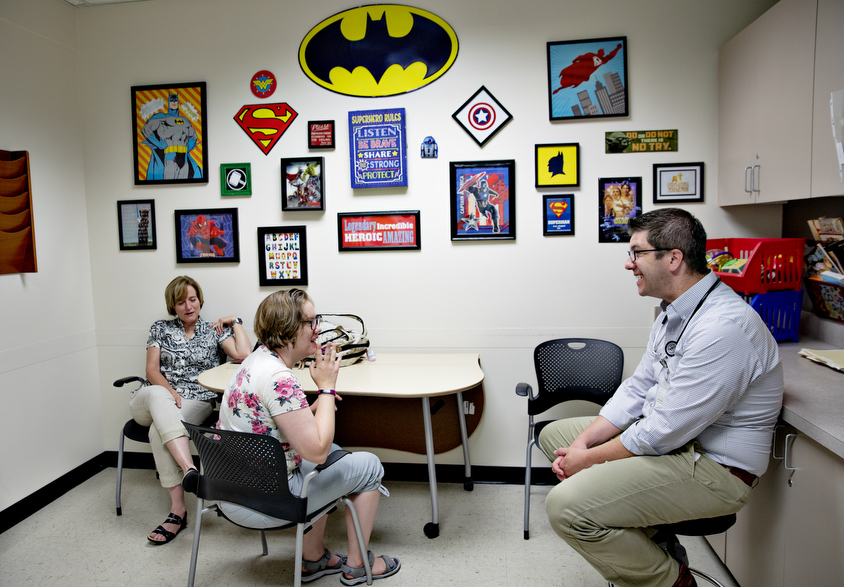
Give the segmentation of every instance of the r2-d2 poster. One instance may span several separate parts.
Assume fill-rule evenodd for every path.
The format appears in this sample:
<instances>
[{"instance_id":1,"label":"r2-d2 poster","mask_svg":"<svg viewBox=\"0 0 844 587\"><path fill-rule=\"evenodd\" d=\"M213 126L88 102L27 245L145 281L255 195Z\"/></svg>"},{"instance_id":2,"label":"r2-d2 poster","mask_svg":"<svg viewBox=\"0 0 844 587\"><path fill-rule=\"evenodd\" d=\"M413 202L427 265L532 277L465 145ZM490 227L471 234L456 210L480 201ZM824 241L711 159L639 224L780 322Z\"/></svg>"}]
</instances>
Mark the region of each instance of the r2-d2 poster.
<instances>
[{"instance_id":1,"label":"r2-d2 poster","mask_svg":"<svg viewBox=\"0 0 844 587\"><path fill-rule=\"evenodd\" d=\"M350 166L351 185L352 189L378 187L407 186L406 114L403 108L381 110L355 111L349 113Z\"/></svg>"}]
</instances>

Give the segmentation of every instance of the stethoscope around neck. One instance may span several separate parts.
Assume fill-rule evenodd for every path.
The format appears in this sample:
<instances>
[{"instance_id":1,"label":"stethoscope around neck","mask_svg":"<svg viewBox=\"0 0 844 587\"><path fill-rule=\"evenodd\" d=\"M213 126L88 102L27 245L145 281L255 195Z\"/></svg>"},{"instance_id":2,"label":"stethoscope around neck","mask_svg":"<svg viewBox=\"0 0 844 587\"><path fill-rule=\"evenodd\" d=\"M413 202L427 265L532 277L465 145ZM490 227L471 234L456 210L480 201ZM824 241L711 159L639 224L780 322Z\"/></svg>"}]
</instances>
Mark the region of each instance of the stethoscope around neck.
<instances>
[{"instance_id":1,"label":"stethoscope around neck","mask_svg":"<svg viewBox=\"0 0 844 587\"><path fill-rule=\"evenodd\" d=\"M685 330L693 317L701 307L707 298L721 282L720 277L716 276L716 281L707 291L701 299L687 320L686 320L680 333L676 340L670 341L665 344L664 351L665 355L672 358L675 354L677 346Z\"/></svg>"}]
</instances>

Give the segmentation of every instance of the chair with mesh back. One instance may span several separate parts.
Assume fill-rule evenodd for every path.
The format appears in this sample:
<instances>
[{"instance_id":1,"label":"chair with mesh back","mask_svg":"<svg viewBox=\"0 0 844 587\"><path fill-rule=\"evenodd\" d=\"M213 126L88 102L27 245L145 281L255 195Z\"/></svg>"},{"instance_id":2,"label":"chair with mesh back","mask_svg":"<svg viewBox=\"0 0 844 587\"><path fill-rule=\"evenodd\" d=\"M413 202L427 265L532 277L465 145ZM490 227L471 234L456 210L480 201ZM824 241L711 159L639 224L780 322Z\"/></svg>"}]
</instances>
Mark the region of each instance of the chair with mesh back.
<instances>
[{"instance_id":1,"label":"chair with mesh back","mask_svg":"<svg viewBox=\"0 0 844 587\"><path fill-rule=\"evenodd\" d=\"M367 552L354 506L347 496L343 496L312 513L307 513L308 502L307 493L310 480L349 452L334 451L326 461L305 477L300 495L291 494L288 484L285 451L277 439L267 435L220 430L198 426L183 422L199 453L201 469L195 493L198 497L188 587L193 587L194 583L205 499L217 502L210 508L231 522L239 526L260 531L264 557L268 554L265 531L296 527L295 566L294 587L301 586L303 535L313 522L334 510L341 500L350 509L361 553ZM364 565L369 586L372 582L371 569L364 554Z\"/></svg>"},{"instance_id":2,"label":"chair with mesh back","mask_svg":"<svg viewBox=\"0 0 844 587\"><path fill-rule=\"evenodd\" d=\"M141 443L149 443L149 426L144 426L130 418L124 425L120 433L117 466L117 477L115 497L116 515L122 516L122 502L121 498L122 490L122 482L124 455L124 444L125 438ZM144 385L145 381L142 377L136 376L129 376L117 380L113 382L113 387L120 387L133 382L138 384L135 391ZM210 426L215 425L219 417L219 411L214 410L203 423L203 425Z\"/></svg>"},{"instance_id":3,"label":"chair with mesh back","mask_svg":"<svg viewBox=\"0 0 844 587\"><path fill-rule=\"evenodd\" d=\"M535 422L534 417L563 402L574 400L584 400L603 406L617 389L621 382L623 367L623 353L620 347L608 341L585 338L569 338L547 341L537 346L534 352L534 361L538 387L535 394L528 383L519 383L516 387L516 394L528 398L528 413L529 417L525 475L524 539L529 539L529 526L532 448L537 442L541 430L554 420Z\"/></svg>"}]
</instances>

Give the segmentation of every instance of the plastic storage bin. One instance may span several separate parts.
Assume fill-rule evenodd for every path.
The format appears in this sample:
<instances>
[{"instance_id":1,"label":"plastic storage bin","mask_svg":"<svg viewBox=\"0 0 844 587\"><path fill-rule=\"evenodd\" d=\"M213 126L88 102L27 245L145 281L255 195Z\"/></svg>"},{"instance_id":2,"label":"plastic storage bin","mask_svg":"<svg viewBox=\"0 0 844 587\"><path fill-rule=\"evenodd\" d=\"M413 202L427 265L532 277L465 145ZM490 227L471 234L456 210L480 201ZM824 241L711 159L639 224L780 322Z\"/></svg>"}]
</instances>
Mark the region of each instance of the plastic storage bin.
<instances>
[{"instance_id":1,"label":"plastic storage bin","mask_svg":"<svg viewBox=\"0 0 844 587\"><path fill-rule=\"evenodd\" d=\"M797 343L799 334L799 327L803 296L803 290L792 291L771 292L742 296L761 317L776 341L791 340Z\"/></svg>"},{"instance_id":2,"label":"plastic storage bin","mask_svg":"<svg viewBox=\"0 0 844 587\"><path fill-rule=\"evenodd\" d=\"M840 322L844 322L844 285L840 285L833 283L807 279L805 281L807 290L814 309L816 314Z\"/></svg>"},{"instance_id":3,"label":"plastic storage bin","mask_svg":"<svg viewBox=\"0 0 844 587\"><path fill-rule=\"evenodd\" d=\"M748 260L741 274L715 272L721 279L737 293L747 295L772 291L791 290L799 290L801 286L805 240L800 238L764 239L752 238L707 239L707 250L716 249L724 249L737 258Z\"/></svg>"}]
</instances>

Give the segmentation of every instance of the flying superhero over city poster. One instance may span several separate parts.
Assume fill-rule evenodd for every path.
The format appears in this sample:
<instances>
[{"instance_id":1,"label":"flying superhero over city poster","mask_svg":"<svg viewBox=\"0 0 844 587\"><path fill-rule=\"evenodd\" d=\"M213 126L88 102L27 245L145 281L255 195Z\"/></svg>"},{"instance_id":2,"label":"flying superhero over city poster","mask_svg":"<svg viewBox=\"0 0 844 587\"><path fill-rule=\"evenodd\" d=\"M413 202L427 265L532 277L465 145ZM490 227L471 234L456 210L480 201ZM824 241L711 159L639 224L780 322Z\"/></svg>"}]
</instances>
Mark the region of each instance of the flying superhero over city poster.
<instances>
[{"instance_id":1,"label":"flying superhero over city poster","mask_svg":"<svg viewBox=\"0 0 844 587\"><path fill-rule=\"evenodd\" d=\"M549 109L550 120L560 120L628 116L627 37L617 37L571 41L547 42Z\"/></svg>"},{"instance_id":2,"label":"flying superhero over city poster","mask_svg":"<svg viewBox=\"0 0 844 587\"><path fill-rule=\"evenodd\" d=\"M135 185L175 184L188 183L208 183L208 150L206 126L206 82L193 82L189 83L132 87L134 178Z\"/></svg>"}]
</instances>

